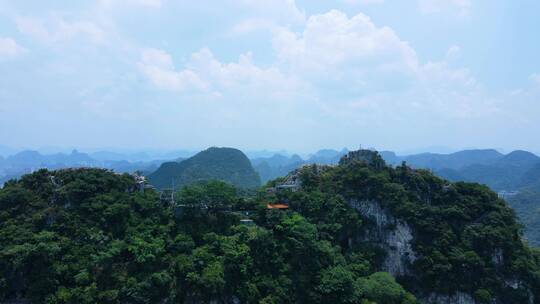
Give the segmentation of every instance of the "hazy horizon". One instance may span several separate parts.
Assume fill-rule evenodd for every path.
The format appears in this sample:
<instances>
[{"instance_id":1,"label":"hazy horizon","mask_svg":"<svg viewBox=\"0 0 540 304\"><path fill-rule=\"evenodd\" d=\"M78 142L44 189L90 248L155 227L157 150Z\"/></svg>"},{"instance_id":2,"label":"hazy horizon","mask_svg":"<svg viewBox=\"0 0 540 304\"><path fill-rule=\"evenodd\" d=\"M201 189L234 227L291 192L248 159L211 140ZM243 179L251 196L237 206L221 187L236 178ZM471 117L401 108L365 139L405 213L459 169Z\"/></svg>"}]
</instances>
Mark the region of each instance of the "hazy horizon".
<instances>
[{"instance_id":1,"label":"hazy horizon","mask_svg":"<svg viewBox=\"0 0 540 304\"><path fill-rule=\"evenodd\" d=\"M149 159L171 159L175 157L189 157L199 152L207 149L211 147L219 147L215 145L198 148L163 148L163 149L152 147L130 148L101 147L95 148L73 147L11 147L0 144L0 156L8 157L24 151L36 151L44 155L50 155L58 153L69 154L75 151L82 153L92 154L102 152L117 153L126 156L132 156L143 153L148 155ZM521 149L516 149L506 150L501 148L485 147L474 147L454 148L439 146L433 146L407 150L385 149L379 149L375 147L360 146L356 147L322 147L314 150L304 151L297 151L284 148L282 149L267 149L263 148L257 149L244 149L240 147L228 146L218 146L221 147L235 148L242 151L250 158L269 157L277 154L285 156L299 155L303 158L307 158L319 151L324 150L342 151L344 148L350 151L358 149L373 149L379 151L390 151L395 153L400 156L404 156L424 153L449 154L466 150L479 150L492 149L504 154ZM524 150L539 155L539 152L532 150Z\"/></svg>"},{"instance_id":2,"label":"hazy horizon","mask_svg":"<svg viewBox=\"0 0 540 304\"><path fill-rule=\"evenodd\" d=\"M323 148L372 148L399 152L451 152L473 147L498 149L507 152L520 149L540 153L540 68L539 1L424 0L406 1L370 0L309 1L305 0L227 0L217 5L214 1L125 0L27 2L0 0L0 145L32 149L127 150L200 150L212 146L226 146L248 151L263 150L311 153Z\"/></svg>"}]
</instances>

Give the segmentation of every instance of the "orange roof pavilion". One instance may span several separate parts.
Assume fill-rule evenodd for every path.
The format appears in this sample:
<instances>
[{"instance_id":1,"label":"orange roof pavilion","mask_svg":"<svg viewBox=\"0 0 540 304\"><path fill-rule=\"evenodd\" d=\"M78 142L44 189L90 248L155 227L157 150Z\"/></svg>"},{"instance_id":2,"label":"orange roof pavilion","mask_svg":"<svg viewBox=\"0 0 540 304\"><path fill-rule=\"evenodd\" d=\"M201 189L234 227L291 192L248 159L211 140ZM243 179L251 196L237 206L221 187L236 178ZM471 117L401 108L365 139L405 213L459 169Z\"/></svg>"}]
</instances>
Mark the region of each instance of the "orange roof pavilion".
<instances>
[{"instance_id":1,"label":"orange roof pavilion","mask_svg":"<svg viewBox=\"0 0 540 304\"><path fill-rule=\"evenodd\" d=\"M267 209L288 209L289 207L289 206L285 204L281 204L280 203L276 204L267 204Z\"/></svg>"}]
</instances>

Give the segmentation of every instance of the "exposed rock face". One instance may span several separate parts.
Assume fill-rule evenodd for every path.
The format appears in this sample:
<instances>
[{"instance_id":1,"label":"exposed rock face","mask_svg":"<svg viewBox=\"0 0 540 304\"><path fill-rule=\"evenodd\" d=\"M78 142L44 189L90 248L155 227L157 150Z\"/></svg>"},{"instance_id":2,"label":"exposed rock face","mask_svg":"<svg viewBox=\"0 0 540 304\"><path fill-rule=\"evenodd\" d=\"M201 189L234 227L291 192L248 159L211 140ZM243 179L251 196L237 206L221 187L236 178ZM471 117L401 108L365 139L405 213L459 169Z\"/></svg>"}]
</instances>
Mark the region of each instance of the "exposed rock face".
<instances>
[{"instance_id":1,"label":"exposed rock face","mask_svg":"<svg viewBox=\"0 0 540 304\"><path fill-rule=\"evenodd\" d=\"M450 295L431 294L421 302L428 304L474 304L476 303L474 299L468 294L460 292L457 292L456 294Z\"/></svg>"},{"instance_id":2,"label":"exposed rock face","mask_svg":"<svg viewBox=\"0 0 540 304\"><path fill-rule=\"evenodd\" d=\"M495 250L491 257L491 259L494 265L498 267L502 267L504 264L504 259L503 250L499 248Z\"/></svg>"},{"instance_id":3,"label":"exposed rock face","mask_svg":"<svg viewBox=\"0 0 540 304\"><path fill-rule=\"evenodd\" d=\"M364 216L370 218L374 221L375 227L364 236L366 240L380 244L387 253L383 266L383 270L395 276L400 276L409 274L409 265L416 260L416 255L412 248L411 243L413 238L412 231L408 224L395 218L388 212L383 209L379 203L372 201L356 201L354 200L349 202L350 206L356 209Z\"/></svg>"},{"instance_id":4,"label":"exposed rock face","mask_svg":"<svg viewBox=\"0 0 540 304\"><path fill-rule=\"evenodd\" d=\"M381 269L387 272L394 276L410 275L410 265L418 258L412 247L411 243L413 239L412 229L407 223L394 217L377 202L364 200L350 200L349 205L357 210L362 216L372 219L375 225L374 228L369 230L362 238L365 240L376 243L383 247L387 255ZM433 293L421 299L421 303L432 304L474 304L476 303L470 294L458 292L452 295L444 295Z\"/></svg>"},{"instance_id":5,"label":"exposed rock face","mask_svg":"<svg viewBox=\"0 0 540 304\"><path fill-rule=\"evenodd\" d=\"M359 237L360 241L365 241L374 243L380 246L386 252L386 256L381 269L396 277L409 275L413 275L410 268L411 264L417 259L417 255L412 247L413 235L413 230L405 221L395 218L389 211L384 209L379 202L367 200L356 200L352 199L348 203L351 207L355 209L363 216L372 220L374 225L369 229L366 230L365 234ZM426 296L419 296L420 303L429 304L476 304L475 300L469 293L461 292L457 292L449 295L447 294L431 293ZM506 287L514 289L521 288L528 291L529 298L526 304L531 304L535 303L534 295L520 278L508 278L505 282ZM497 249L492 254L491 258L493 263L499 268L505 264L503 249ZM493 299L492 303L503 304L498 299Z\"/></svg>"},{"instance_id":6,"label":"exposed rock face","mask_svg":"<svg viewBox=\"0 0 540 304\"><path fill-rule=\"evenodd\" d=\"M513 289L517 289L520 288L524 290L528 293L528 300L527 304L533 304L535 303L535 299L534 295L530 289L521 279L517 278L513 277L515 278L507 278L504 282L505 286Z\"/></svg>"}]
</instances>

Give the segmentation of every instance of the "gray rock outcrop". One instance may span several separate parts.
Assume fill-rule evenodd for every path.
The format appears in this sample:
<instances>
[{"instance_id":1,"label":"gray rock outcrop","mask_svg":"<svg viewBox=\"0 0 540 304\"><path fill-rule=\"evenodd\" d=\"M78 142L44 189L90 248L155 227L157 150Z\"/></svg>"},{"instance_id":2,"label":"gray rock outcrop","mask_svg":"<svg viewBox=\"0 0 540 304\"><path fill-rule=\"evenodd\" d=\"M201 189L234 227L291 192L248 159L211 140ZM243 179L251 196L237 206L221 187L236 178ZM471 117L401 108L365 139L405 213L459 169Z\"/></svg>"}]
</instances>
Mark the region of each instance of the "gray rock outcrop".
<instances>
[{"instance_id":1,"label":"gray rock outcrop","mask_svg":"<svg viewBox=\"0 0 540 304\"><path fill-rule=\"evenodd\" d=\"M468 294L460 292L458 292L452 295L444 295L433 293L431 294L421 302L428 304L474 304L476 303L472 296Z\"/></svg>"},{"instance_id":2,"label":"gray rock outcrop","mask_svg":"<svg viewBox=\"0 0 540 304\"><path fill-rule=\"evenodd\" d=\"M388 212L382 208L378 202L364 200L360 201L354 200L349 202L349 205L357 210L362 216L373 219L375 226L362 237L365 241L375 242L382 246L387 255L382 266L383 270L395 276L401 276L410 274L409 266L416 260L416 255L412 248L411 243L413 237L412 230L408 224L403 221L397 219Z\"/></svg>"}]
</instances>

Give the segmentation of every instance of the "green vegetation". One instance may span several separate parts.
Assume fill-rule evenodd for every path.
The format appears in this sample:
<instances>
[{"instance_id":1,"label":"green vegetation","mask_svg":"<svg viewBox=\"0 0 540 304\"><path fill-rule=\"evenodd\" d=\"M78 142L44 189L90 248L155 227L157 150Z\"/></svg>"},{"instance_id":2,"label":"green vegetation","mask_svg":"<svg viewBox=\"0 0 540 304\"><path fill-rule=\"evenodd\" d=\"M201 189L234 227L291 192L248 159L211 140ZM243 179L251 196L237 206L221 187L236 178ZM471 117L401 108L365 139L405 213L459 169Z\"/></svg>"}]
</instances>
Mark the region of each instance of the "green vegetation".
<instances>
[{"instance_id":1,"label":"green vegetation","mask_svg":"<svg viewBox=\"0 0 540 304\"><path fill-rule=\"evenodd\" d=\"M508 203L515 211L521 222L524 226L524 233L529 243L535 246L540 246L540 179L536 183L528 185L527 187L521 188L518 194L507 199Z\"/></svg>"},{"instance_id":2,"label":"green vegetation","mask_svg":"<svg viewBox=\"0 0 540 304\"><path fill-rule=\"evenodd\" d=\"M307 202L313 202L320 196L327 197L323 201L338 200L368 200L378 202L394 216L407 222L414 230L413 248L420 256L412 265L413 275L398 279L407 289L419 294L433 293L450 294L459 291L485 298L488 293L503 303L527 303L532 292L538 300L540 296L540 254L524 245L520 238L521 226L517 223L513 211L486 186L464 182L450 183L435 176L425 170L413 170L403 165L393 168L382 165L382 159L374 152L350 154L351 157L342 159L340 166L323 168L309 167L302 170L303 191L285 194L282 198L311 219L310 212L303 212ZM519 281L518 286L510 286L510 281ZM322 210L315 218L326 211Z\"/></svg>"},{"instance_id":3,"label":"green vegetation","mask_svg":"<svg viewBox=\"0 0 540 304\"><path fill-rule=\"evenodd\" d=\"M255 196L242 195L231 185L215 180L181 188L174 206L163 206L156 191L138 192L131 175L118 175L105 170L89 169L50 171L42 170L7 183L0 193L0 301L27 299L34 303L194 303L215 301L226 304L236 299L242 303L363 303L395 304L417 303L414 293L420 298L432 292L450 294L456 291L466 292L482 303L497 298L500 303L526 303L530 293L540 299L540 254L526 247L520 240L519 227L511 210L486 187L467 183L450 184L425 171L417 171L404 166L388 168L376 153L363 151L350 154L335 167L305 167L298 172L303 188L296 192L285 191L272 194L262 191ZM395 216L406 221L414 230L413 246L419 257L413 265L411 276L395 278L380 270L385 253L377 244L360 241L358 237L373 224L348 205L350 199L367 199L377 201ZM270 199L289 203L290 210L266 210L265 205ZM246 217L246 210L257 225L242 225L240 220ZM513 288L505 279L519 282Z\"/></svg>"},{"instance_id":4,"label":"green vegetation","mask_svg":"<svg viewBox=\"0 0 540 304\"><path fill-rule=\"evenodd\" d=\"M382 152L381 154L390 164L397 165L401 161L405 161L414 168L421 168L433 170L436 175L455 182L460 181L483 183L496 191L517 191L519 195L506 197L508 204L514 209L520 221L524 226L524 235L532 246L540 246L540 158L532 153L525 151L514 151L508 154L504 155L494 150L467 150L449 154L440 154L426 153L401 157L391 152Z\"/></svg>"},{"instance_id":5,"label":"green vegetation","mask_svg":"<svg viewBox=\"0 0 540 304\"><path fill-rule=\"evenodd\" d=\"M258 175L254 170L249 160L240 150L229 148L219 148L213 147L199 153L192 157L180 162L171 162L163 163L158 170L148 176L151 184L160 189L175 187L179 188L201 182L212 180L219 180L227 182L239 188L255 188L260 186L260 179Z\"/></svg>"},{"instance_id":6,"label":"green vegetation","mask_svg":"<svg viewBox=\"0 0 540 304\"><path fill-rule=\"evenodd\" d=\"M359 253L345 252L333 240L337 239L337 231L330 226L331 221L361 223L357 215L340 202L336 202L336 213L320 219L329 221L328 226L316 224L296 212L267 211L256 201L239 197L231 186L217 181L185 188L179 194L179 205L202 205L216 204L207 208L170 208L162 206L157 193L150 191L143 193L134 190L133 179L128 175L118 175L99 169L51 171L42 170L7 183L0 193L0 301L25 298L37 303L172 303L220 301L229 302L234 298L247 303L296 303L300 302L337 303L415 303L414 297L408 293L388 274L376 272L367 257ZM233 212L223 212L218 209L227 206L256 209L255 219L258 225L249 227L239 225L240 215ZM347 219L336 218L348 214Z\"/></svg>"}]
</instances>

